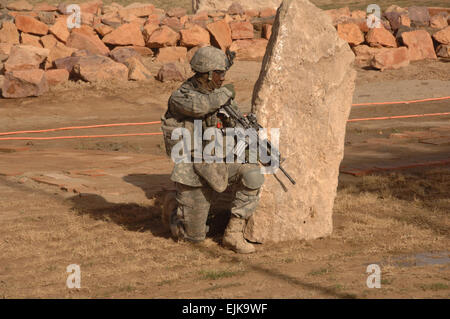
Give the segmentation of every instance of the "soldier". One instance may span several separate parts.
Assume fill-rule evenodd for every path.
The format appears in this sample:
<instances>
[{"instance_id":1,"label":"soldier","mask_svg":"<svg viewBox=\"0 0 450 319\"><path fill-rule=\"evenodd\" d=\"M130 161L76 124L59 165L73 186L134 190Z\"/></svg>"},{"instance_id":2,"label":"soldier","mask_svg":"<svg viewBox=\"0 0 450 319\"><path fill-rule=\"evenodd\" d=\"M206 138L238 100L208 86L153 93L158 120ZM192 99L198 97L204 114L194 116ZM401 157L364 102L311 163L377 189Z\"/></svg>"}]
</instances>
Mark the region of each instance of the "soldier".
<instances>
[{"instance_id":1,"label":"soldier","mask_svg":"<svg viewBox=\"0 0 450 319\"><path fill-rule=\"evenodd\" d=\"M231 193L231 216L223 237L222 245L238 253L252 253L256 250L253 245L245 240L243 235L247 221L255 211L259 200L260 189L265 179L258 164L240 163L195 163L175 163L171 178L176 185L176 198L177 206L165 211L163 218L169 221L172 234L176 239L180 239L196 243L204 240L207 232L207 219L213 200L222 195L225 191ZM225 79L225 74L233 62L224 52L216 48L209 46L198 49L190 62L195 75L186 81L171 96L168 103L168 110L162 118L162 124L167 154L171 156L171 149L177 142L171 141L171 133L175 128L182 127L189 130L193 139L194 120L201 120L203 129L210 127L232 127L234 124L219 116L219 108L229 102L236 110L238 105L234 102L235 92L232 84L222 86Z\"/></svg>"}]
</instances>

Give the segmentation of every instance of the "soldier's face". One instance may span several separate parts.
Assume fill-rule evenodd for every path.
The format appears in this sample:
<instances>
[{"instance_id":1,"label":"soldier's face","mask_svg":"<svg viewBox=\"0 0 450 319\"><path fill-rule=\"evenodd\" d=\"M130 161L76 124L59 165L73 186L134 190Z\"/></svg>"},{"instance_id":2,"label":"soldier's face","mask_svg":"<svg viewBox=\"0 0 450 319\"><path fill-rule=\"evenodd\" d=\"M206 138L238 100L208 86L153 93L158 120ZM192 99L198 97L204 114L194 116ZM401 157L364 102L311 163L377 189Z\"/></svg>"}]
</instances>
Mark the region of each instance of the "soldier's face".
<instances>
[{"instance_id":1,"label":"soldier's face","mask_svg":"<svg viewBox=\"0 0 450 319\"><path fill-rule=\"evenodd\" d=\"M213 71L212 76L212 81L215 89L216 89L220 88L225 80L225 76L226 72L224 71Z\"/></svg>"}]
</instances>

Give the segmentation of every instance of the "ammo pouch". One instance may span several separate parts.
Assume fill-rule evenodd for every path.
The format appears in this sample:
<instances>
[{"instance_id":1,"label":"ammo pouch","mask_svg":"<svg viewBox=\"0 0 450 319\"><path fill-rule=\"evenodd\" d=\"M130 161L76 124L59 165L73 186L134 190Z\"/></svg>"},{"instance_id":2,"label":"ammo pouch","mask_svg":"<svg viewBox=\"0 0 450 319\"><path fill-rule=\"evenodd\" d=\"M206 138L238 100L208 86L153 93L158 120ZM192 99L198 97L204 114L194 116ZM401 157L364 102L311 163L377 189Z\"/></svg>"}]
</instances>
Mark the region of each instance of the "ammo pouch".
<instances>
[{"instance_id":1,"label":"ammo pouch","mask_svg":"<svg viewBox=\"0 0 450 319\"><path fill-rule=\"evenodd\" d=\"M166 153L169 157L171 156L172 148L183 139L181 135L179 139L173 140L171 139L173 131L178 128L180 128L184 127L184 123L176 120L177 119L171 118L167 119L164 117L162 117L162 124L161 128L163 135L165 146Z\"/></svg>"}]
</instances>

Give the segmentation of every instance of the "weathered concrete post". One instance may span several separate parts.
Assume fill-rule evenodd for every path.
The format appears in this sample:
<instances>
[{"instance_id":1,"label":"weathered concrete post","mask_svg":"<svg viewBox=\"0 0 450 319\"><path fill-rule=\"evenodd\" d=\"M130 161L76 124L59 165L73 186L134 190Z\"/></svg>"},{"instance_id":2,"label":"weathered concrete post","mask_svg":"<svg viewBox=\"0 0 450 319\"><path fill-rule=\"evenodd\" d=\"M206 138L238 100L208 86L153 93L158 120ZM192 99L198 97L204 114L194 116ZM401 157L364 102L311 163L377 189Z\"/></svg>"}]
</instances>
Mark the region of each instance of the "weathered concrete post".
<instances>
[{"instance_id":1,"label":"weathered concrete post","mask_svg":"<svg viewBox=\"0 0 450 319\"><path fill-rule=\"evenodd\" d=\"M278 11L271 37L263 62L261 72L253 93L253 107L261 124L268 128L280 128L280 150L287 160L282 164L298 183L293 187L280 171L275 175L290 189L286 193L274 176L266 175L266 181L262 191L259 209L249 221L246 230L246 238L253 242L280 241L299 239L312 239L332 234L332 213L338 181L339 166L343 157L346 122L349 116L354 88L355 72L352 66L354 55L346 42L340 39L328 16L322 11L306 0L284 0Z\"/></svg>"}]
</instances>

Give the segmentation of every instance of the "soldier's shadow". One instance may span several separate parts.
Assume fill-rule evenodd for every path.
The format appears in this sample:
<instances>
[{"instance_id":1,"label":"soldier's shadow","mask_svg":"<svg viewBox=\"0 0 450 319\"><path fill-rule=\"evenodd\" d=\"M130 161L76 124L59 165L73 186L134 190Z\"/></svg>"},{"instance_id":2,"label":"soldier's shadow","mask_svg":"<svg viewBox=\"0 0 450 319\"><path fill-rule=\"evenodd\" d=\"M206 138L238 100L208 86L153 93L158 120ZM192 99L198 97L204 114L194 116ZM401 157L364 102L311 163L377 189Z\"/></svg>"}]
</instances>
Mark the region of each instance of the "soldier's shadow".
<instances>
[{"instance_id":1,"label":"soldier's shadow","mask_svg":"<svg viewBox=\"0 0 450 319\"><path fill-rule=\"evenodd\" d=\"M170 238L170 232L163 224L161 220L161 212L162 198L165 191L173 186L169 175L154 175L136 174L123 177L125 181L141 188L145 191L146 197L151 200L149 205L145 205L134 203L113 203L108 201L103 197L97 194L83 193L69 199L73 206L73 210L80 214L86 214L97 220L104 220L111 221L121 226L130 231L143 232L149 231L155 236L159 237Z\"/></svg>"}]
</instances>

